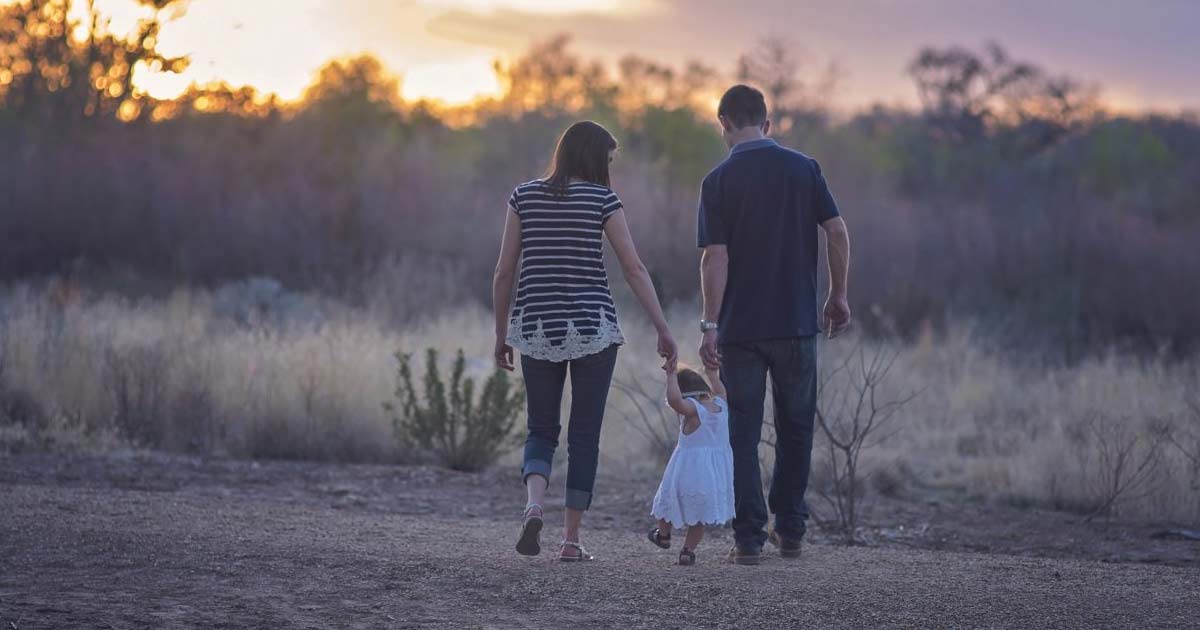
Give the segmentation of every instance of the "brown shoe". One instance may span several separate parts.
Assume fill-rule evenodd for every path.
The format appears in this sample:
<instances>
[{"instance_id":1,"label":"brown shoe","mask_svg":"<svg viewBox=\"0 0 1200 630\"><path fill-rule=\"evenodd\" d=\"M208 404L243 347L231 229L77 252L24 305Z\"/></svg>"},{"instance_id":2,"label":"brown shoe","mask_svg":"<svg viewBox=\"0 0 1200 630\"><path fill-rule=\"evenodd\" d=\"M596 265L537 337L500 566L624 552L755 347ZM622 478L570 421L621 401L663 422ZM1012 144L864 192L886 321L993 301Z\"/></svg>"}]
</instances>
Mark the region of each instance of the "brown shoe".
<instances>
[{"instance_id":1,"label":"brown shoe","mask_svg":"<svg viewBox=\"0 0 1200 630\"><path fill-rule=\"evenodd\" d=\"M788 559L795 559L801 557L801 539L792 539L781 536L772 527L768 533L768 541L779 549L781 556Z\"/></svg>"},{"instance_id":2,"label":"brown shoe","mask_svg":"<svg viewBox=\"0 0 1200 630\"><path fill-rule=\"evenodd\" d=\"M733 564L742 565L758 565L761 561L761 554L759 550L753 550L741 548L735 544L730 550L728 556L728 561Z\"/></svg>"},{"instance_id":3,"label":"brown shoe","mask_svg":"<svg viewBox=\"0 0 1200 630\"><path fill-rule=\"evenodd\" d=\"M778 546L781 556L787 559L796 559L801 557L801 541L798 539L795 540L781 537Z\"/></svg>"}]
</instances>

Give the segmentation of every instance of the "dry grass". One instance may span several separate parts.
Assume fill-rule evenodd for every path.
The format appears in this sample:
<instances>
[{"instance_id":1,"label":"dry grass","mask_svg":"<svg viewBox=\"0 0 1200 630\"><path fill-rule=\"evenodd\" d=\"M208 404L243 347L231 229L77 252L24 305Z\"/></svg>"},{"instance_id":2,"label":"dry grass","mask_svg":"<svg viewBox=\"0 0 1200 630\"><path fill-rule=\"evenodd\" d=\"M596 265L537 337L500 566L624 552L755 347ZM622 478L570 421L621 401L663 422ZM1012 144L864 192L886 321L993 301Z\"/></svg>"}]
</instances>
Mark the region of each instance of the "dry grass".
<instances>
[{"instance_id":1,"label":"dry grass","mask_svg":"<svg viewBox=\"0 0 1200 630\"><path fill-rule=\"evenodd\" d=\"M255 303L255 317L229 315L245 311L229 304L230 292L180 291L163 300L135 302L111 297L90 298L18 287L0 299L0 448L102 449L130 443L173 450L226 453L237 456L404 462L419 454L401 452L382 404L393 397L396 349L412 352L434 347L447 357L460 347L468 352L467 374L483 377L490 369L490 316L483 308L460 308L397 331L386 308L352 308L313 296L286 295ZM1200 520L1199 473L1188 452L1154 436L1171 427L1179 443L1190 446L1188 388L1197 381L1199 364L1111 355L1070 366L1050 366L1034 358L1015 359L992 349L965 327L944 335L928 334L912 345L862 341L869 348L885 345L899 356L880 395L921 394L897 413L887 439L864 450L863 465L873 490L892 495L953 488L978 496L1092 512L1104 506L1114 448L1135 464L1152 454L1155 465L1109 505L1104 514L1160 521ZM663 454L638 429L631 400L614 390L602 442L602 463L652 477L660 468ZM625 382L642 382L654 393L661 381L650 332L633 309L624 309L628 345L620 355L618 373ZM671 314L688 360L697 344L692 305L679 305ZM831 366L858 343L849 339L821 344L821 361ZM511 453L499 465L514 464L518 455Z\"/></svg>"}]
</instances>

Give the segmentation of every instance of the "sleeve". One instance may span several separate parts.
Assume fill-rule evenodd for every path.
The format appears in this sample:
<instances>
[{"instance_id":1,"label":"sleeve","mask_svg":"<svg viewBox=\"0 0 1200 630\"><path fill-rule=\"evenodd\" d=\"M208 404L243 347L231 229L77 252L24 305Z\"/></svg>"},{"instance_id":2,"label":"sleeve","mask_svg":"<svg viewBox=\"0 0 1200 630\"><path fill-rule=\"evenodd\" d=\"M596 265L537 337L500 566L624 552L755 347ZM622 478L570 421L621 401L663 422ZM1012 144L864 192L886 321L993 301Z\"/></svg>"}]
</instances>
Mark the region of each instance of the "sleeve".
<instances>
[{"instance_id":1,"label":"sleeve","mask_svg":"<svg viewBox=\"0 0 1200 630\"><path fill-rule=\"evenodd\" d=\"M520 213L520 191L519 187L514 189L508 201L508 206L511 211L519 215Z\"/></svg>"},{"instance_id":2,"label":"sleeve","mask_svg":"<svg viewBox=\"0 0 1200 630\"><path fill-rule=\"evenodd\" d=\"M616 193L610 190L603 201L601 217L602 221L606 221L616 212L622 209L623 205Z\"/></svg>"},{"instance_id":3,"label":"sleeve","mask_svg":"<svg viewBox=\"0 0 1200 630\"><path fill-rule=\"evenodd\" d=\"M728 232L721 208L719 192L715 177L711 174L703 180L699 203L697 223L697 246L703 248L712 245L728 245Z\"/></svg>"},{"instance_id":4,"label":"sleeve","mask_svg":"<svg viewBox=\"0 0 1200 630\"><path fill-rule=\"evenodd\" d=\"M683 400L690 403L696 411L697 424L695 429L690 432L686 432L684 429L686 421L686 416L680 415L680 431L685 435L691 435L699 429L699 427L705 424L704 419L704 413L701 405L698 401L691 397L688 397Z\"/></svg>"},{"instance_id":5,"label":"sleeve","mask_svg":"<svg viewBox=\"0 0 1200 630\"><path fill-rule=\"evenodd\" d=\"M840 211L828 187L828 185L821 171L819 163L814 160L813 163L815 170L815 216L818 224L822 223L836 217L840 216Z\"/></svg>"}]
</instances>

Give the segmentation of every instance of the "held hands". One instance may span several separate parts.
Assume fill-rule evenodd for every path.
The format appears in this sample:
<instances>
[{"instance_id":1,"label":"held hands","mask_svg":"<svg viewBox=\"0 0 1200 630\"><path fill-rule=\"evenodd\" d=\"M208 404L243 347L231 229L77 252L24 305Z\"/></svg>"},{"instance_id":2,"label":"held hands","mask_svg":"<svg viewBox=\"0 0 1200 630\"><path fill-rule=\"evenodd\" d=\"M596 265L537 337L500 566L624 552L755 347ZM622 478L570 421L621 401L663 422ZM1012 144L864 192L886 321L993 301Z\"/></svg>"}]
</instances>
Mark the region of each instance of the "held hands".
<instances>
[{"instance_id":1,"label":"held hands","mask_svg":"<svg viewBox=\"0 0 1200 630\"><path fill-rule=\"evenodd\" d=\"M658 334L657 350L660 357L664 359L663 369L669 373L673 373L677 369L678 353L677 346L675 341L668 330L661 330Z\"/></svg>"},{"instance_id":2,"label":"held hands","mask_svg":"<svg viewBox=\"0 0 1200 630\"><path fill-rule=\"evenodd\" d=\"M822 317L822 322L829 338L831 339L837 337L849 329L851 322L851 312L846 295L837 295L831 294L825 304Z\"/></svg>"},{"instance_id":3,"label":"held hands","mask_svg":"<svg viewBox=\"0 0 1200 630\"><path fill-rule=\"evenodd\" d=\"M665 362L661 367L668 377L676 376L678 371L678 366L677 362L675 363Z\"/></svg>"},{"instance_id":4,"label":"held hands","mask_svg":"<svg viewBox=\"0 0 1200 630\"><path fill-rule=\"evenodd\" d=\"M718 331L715 329L704 331L699 352L699 354L706 370L715 370L720 368L721 362L721 356L718 343Z\"/></svg>"}]
</instances>

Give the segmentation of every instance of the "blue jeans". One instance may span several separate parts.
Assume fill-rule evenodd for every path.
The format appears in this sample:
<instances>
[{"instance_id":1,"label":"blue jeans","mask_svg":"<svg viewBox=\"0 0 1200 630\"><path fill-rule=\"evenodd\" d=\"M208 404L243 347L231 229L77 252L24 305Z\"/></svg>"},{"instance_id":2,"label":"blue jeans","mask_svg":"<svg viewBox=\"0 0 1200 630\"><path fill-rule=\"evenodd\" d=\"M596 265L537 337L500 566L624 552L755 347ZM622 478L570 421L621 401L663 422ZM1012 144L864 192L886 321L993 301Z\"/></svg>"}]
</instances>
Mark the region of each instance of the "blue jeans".
<instances>
[{"instance_id":1,"label":"blue jeans","mask_svg":"<svg viewBox=\"0 0 1200 630\"><path fill-rule=\"evenodd\" d=\"M568 468L566 486L565 507L586 511L591 505L598 462L600 434L607 398L616 361L618 346L613 345L605 350L582 358L561 362L554 362L521 356L522 371L527 394L528 432L524 448L522 480L535 473L549 479L561 429L560 418L561 403L566 377L570 372L572 395L567 439L568 445Z\"/></svg>"},{"instance_id":2,"label":"blue jeans","mask_svg":"<svg viewBox=\"0 0 1200 630\"><path fill-rule=\"evenodd\" d=\"M733 525L735 540L740 548L761 549L767 537L764 528L768 521L768 503L764 502L758 452L762 429L766 379L770 375L774 402L776 435L775 462L769 494L769 508L776 516L776 531L783 537L796 540L803 538L809 513L804 498L810 471L817 389L816 336L722 344L721 378L728 392L730 407L730 438L734 462L735 514Z\"/></svg>"}]
</instances>

